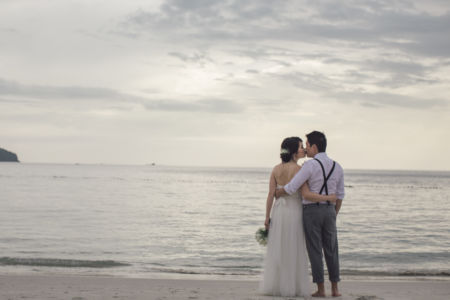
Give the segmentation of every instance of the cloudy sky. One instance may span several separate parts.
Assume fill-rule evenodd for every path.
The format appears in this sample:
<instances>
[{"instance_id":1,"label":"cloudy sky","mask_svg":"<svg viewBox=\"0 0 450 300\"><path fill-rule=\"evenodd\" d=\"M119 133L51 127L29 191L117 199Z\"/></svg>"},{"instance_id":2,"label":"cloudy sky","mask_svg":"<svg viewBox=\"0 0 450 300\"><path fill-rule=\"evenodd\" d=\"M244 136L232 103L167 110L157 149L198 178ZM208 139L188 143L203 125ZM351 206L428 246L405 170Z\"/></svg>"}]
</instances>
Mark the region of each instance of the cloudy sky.
<instances>
[{"instance_id":1,"label":"cloudy sky","mask_svg":"<svg viewBox=\"0 0 450 300\"><path fill-rule=\"evenodd\" d=\"M0 0L0 147L16 152L23 162L142 164L151 163L176 165L269 167L277 163L280 143L285 136L302 136L315 129L325 132L329 140L328 154L348 169L415 169L450 170L450 4L448 0L418 1L367 0L363 1L282 0L173 0L159 1L127 0Z\"/></svg>"}]
</instances>

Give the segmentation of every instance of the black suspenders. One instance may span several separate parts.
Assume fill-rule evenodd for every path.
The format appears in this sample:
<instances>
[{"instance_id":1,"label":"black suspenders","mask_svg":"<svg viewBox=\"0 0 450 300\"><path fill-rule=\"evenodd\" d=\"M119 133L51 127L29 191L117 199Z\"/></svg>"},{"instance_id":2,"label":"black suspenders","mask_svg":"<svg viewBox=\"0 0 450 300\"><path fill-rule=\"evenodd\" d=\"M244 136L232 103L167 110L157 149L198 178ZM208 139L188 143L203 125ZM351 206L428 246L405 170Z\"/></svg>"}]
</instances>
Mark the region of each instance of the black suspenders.
<instances>
[{"instance_id":1,"label":"black suspenders","mask_svg":"<svg viewBox=\"0 0 450 300\"><path fill-rule=\"evenodd\" d=\"M328 189L327 182L333 172L334 171L336 162L334 161L333 160L333 165L331 170L328 175L327 177L325 171L325 170L323 165L319 159L314 158L314 160L318 161L322 169L323 174L324 182L323 186L322 186L320 191L319 194L323 194L322 193L325 188L326 195L328 195Z\"/></svg>"}]
</instances>

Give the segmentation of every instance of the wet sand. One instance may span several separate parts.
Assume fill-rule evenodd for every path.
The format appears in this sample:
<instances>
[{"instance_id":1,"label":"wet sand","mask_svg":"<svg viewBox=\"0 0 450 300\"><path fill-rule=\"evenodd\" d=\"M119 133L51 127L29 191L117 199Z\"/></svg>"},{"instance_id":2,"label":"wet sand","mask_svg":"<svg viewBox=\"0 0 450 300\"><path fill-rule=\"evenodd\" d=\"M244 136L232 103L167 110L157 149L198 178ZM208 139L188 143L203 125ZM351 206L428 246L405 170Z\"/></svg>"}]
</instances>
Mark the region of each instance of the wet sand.
<instances>
[{"instance_id":1,"label":"wet sand","mask_svg":"<svg viewBox=\"0 0 450 300\"><path fill-rule=\"evenodd\" d=\"M249 280L206 280L184 279L142 279L92 276L22 275L0 275L0 299L69 299L73 300L108 299L225 299L301 299L303 298L262 296L257 293L258 282ZM374 280L363 279L359 280L344 280L340 286L343 296L336 299L372 300L383 299L394 299L398 300L405 299L450 299L450 280L430 279L422 280L413 278L405 280L392 279Z\"/></svg>"}]
</instances>

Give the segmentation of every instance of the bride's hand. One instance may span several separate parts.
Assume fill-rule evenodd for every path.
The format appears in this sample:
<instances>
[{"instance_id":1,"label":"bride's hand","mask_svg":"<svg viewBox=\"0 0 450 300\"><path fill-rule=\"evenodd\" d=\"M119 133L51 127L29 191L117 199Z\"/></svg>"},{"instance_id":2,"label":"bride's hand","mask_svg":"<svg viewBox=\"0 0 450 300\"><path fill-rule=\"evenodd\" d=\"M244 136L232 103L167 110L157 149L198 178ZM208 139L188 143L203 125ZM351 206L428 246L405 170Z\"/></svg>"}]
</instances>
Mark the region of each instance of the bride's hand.
<instances>
[{"instance_id":1,"label":"bride's hand","mask_svg":"<svg viewBox=\"0 0 450 300\"><path fill-rule=\"evenodd\" d=\"M338 199L336 195L337 194L332 194L327 196L330 198L326 201L328 201L332 203L336 203L337 199Z\"/></svg>"},{"instance_id":2,"label":"bride's hand","mask_svg":"<svg viewBox=\"0 0 450 300\"><path fill-rule=\"evenodd\" d=\"M269 217L268 219L267 217L264 223L266 230L269 229L270 221Z\"/></svg>"}]
</instances>

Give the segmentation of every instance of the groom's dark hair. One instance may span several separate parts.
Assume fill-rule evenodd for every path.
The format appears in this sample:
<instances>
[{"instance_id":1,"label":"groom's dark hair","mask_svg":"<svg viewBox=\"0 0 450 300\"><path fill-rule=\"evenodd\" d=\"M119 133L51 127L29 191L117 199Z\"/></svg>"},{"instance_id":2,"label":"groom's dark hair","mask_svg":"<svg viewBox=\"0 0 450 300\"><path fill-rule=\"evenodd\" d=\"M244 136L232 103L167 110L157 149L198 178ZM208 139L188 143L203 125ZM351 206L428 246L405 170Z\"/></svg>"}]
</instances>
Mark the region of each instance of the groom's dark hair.
<instances>
[{"instance_id":1,"label":"groom's dark hair","mask_svg":"<svg viewBox=\"0 0 450 300\"><path fill-rule=\"evenodd\" d=\"M324 133L318 131L314 131L306 135L308 141L311 147L314 145L316 145L319 153L321 152L325 152L326 150L327 145L327 141L325 136Z\"/></svg>"}]
</instances>

